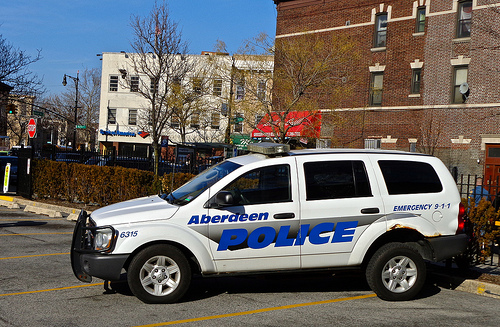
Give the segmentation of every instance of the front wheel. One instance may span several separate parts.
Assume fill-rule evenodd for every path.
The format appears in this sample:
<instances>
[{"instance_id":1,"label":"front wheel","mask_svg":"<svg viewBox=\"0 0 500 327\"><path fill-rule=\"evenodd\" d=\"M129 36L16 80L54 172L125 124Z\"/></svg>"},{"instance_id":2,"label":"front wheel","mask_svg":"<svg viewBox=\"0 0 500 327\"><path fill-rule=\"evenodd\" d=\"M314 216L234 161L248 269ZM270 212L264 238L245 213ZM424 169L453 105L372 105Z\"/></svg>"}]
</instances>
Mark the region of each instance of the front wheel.
<instances>
[{"instance_id":1,"label":"front wheel","mask_svg":"<svg viewBox=\"0 0 500 327\"><path fill-rule=\"evenodd\" d=\"M411 247L403 243L389 243L377 250L370 260L366 272L367 281L372 290L382 299L390 301L405 301L414 298L420 291L424 285L426 274L426 268L425 263L421 255Z\"/></svg>"},{"instance_id":2,"label":"front wheel","mask_svg":"<svg viewBox=\"0 0 500 327\"><path fill-rule=\"evenodd\" d=\"M191 271L189 263L183 253L177 247L161 244L148 247L137 254L131 261L127 275L128 283L131 290L135 296L145 303L172 303L178 301L185 293L189 287L191 279Z\"/></svg>"}]
</instances>

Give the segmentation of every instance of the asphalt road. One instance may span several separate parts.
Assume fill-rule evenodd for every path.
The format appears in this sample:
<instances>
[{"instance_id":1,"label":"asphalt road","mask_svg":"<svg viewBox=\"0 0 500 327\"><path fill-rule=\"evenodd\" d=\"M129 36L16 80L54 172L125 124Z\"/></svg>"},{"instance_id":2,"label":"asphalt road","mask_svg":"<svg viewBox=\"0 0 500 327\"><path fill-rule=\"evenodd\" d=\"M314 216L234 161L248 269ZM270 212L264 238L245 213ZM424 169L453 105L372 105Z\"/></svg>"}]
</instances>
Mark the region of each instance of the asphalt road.
<instances>
[{"instance_id":1,"label":"asphalt road","mask_svg":"<svg viewBox=\"0 0 500 327\"><path fill-rule=\"evenodd\" d=\"M69 255L73 222L27 213L20 210L0 207L0 326L161 326L166 325L203 326L385 326L393 325L406 326L500 326L500 300L462 292L438 288L430 279L421 295L415 300L407 302L386 302L379 299L371 292L360 272L276 275L195 279L187 297L181 303L166 305L152 305L144 304L133 296L125 283L114 283L111 290L105 290L102 280L95 280L90 284L81 283L73 276Z\"/></svg>"}]
</instances>

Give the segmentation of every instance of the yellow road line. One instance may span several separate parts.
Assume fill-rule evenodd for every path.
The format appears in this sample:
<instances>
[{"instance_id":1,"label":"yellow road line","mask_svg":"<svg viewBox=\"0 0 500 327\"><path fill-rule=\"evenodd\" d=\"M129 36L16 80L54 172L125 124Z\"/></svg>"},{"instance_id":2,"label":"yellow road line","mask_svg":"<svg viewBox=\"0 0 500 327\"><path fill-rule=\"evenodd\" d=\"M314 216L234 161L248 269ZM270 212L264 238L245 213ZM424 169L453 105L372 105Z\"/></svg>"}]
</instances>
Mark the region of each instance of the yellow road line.
<instances>
[{"instance_id":1,"label":"yellow road line","mask_svg":"<svg viewBox=\"0 0 500 327\"><path fill-rule=\"evenodd\" d=\"M161 323L144 325L136 326L137 327L148 327L163 326L186 323L194 322L217 319L240 316L260 313L281 310L297 308L310 306L323 304L327 304L346 301L357 300L369 298L376 297L376 294L371 293L366 295L351 297L313 302L274 307L253 310L226 314L194 318Z\"/></svg>"},{"instance_id":2,"label":"yellow road line","mask_svg":"<svg viewBox=\"0 0 500 327\"><path fill-rule=\"evenodd\" d=\"M0 294L0 297L5 296L21 295L38 293L55 291L71 289L95 286L104 285L103 281L100 283L89 284L73 286L57 288L43 290L31 291L14 293Z\"/></svg>"},{"instance_id":3,"label":"yellow road line","mask_svg":"<svg viewBox=\"0 0 500 327\"><path fill-rule=\"evenodd\" d=\"M69 234L73 234L73 232L55 232L51 233L23 233L15 234L17 233L7 234L0 234L0 238L2 236L24 236L41 235L54 235Z\"/></svg>"},{"instance_id":4,"label":"yellow road line","mask_svg":"<svg viewBox=\"0 0 500 327\"><path fill-rule=\"evenodd\" d=\"M48 254L30 255L20 256L12 257L8 257L0 258L0 260L14 259L25 258L38 257L47 256L64 255L68 255L71 253L67 252L69 253L58 253Z\"/></svg>"}]
</instances>

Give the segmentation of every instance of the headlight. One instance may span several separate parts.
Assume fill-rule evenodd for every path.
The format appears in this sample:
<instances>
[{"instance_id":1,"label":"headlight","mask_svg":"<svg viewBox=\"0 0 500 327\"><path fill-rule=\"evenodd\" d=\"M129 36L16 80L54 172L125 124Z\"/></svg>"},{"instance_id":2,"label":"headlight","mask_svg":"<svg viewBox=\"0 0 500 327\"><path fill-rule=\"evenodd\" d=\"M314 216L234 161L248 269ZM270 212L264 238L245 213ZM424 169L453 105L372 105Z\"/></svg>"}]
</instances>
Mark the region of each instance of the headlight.
<instances>
[{"instance_id":1,"label":"headlight","mask_svg":"<svg viewBox=\"0 0 500 327\"><path fill-rule=\"evenodd\" d=\"M114 233L112 229L108 228L103 228L105 229L98 229L95 231L94 248L96 250L101 251L105 251L110 249L112 245L114 237Z\"/></svg>"}]
</instances>

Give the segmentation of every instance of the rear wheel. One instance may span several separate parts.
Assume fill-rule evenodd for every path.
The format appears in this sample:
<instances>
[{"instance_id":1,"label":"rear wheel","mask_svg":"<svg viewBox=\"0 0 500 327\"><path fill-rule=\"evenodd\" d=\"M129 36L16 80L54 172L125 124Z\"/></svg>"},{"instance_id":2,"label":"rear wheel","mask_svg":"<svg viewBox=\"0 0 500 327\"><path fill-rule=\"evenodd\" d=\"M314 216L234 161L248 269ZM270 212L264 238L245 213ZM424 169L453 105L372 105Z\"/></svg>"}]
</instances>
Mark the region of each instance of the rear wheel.
<instances>
[{"instance_id":1,"label":"rear wheel","mask_svg":"<svg viewBox=\"0 0 500 327\"><path fill-rule=\"evenodd\" d=\"M176 247L162 244L149 247L138 253L132 260L130 264L127 276L129 286L134 295L142 301L146 303L170 303L178 301L184 295L188 288L191 280L191 271L189 263L183 253Z\"/></svg>"},{"instance_id":2,"label":"rear wheel","mask_svg":"<svg viewBox=\"0 0 500 327\"><path fill-rule=\"evenodd\" d=\"M372 290L382 299L392 301L403 301L412 299L418 294L424 285L426 274L426 268L424 260L418 252L406 244L402 243L389 243L377 250L370 260L366 272L367 281Z\"/></svg>"}]
</instances>

